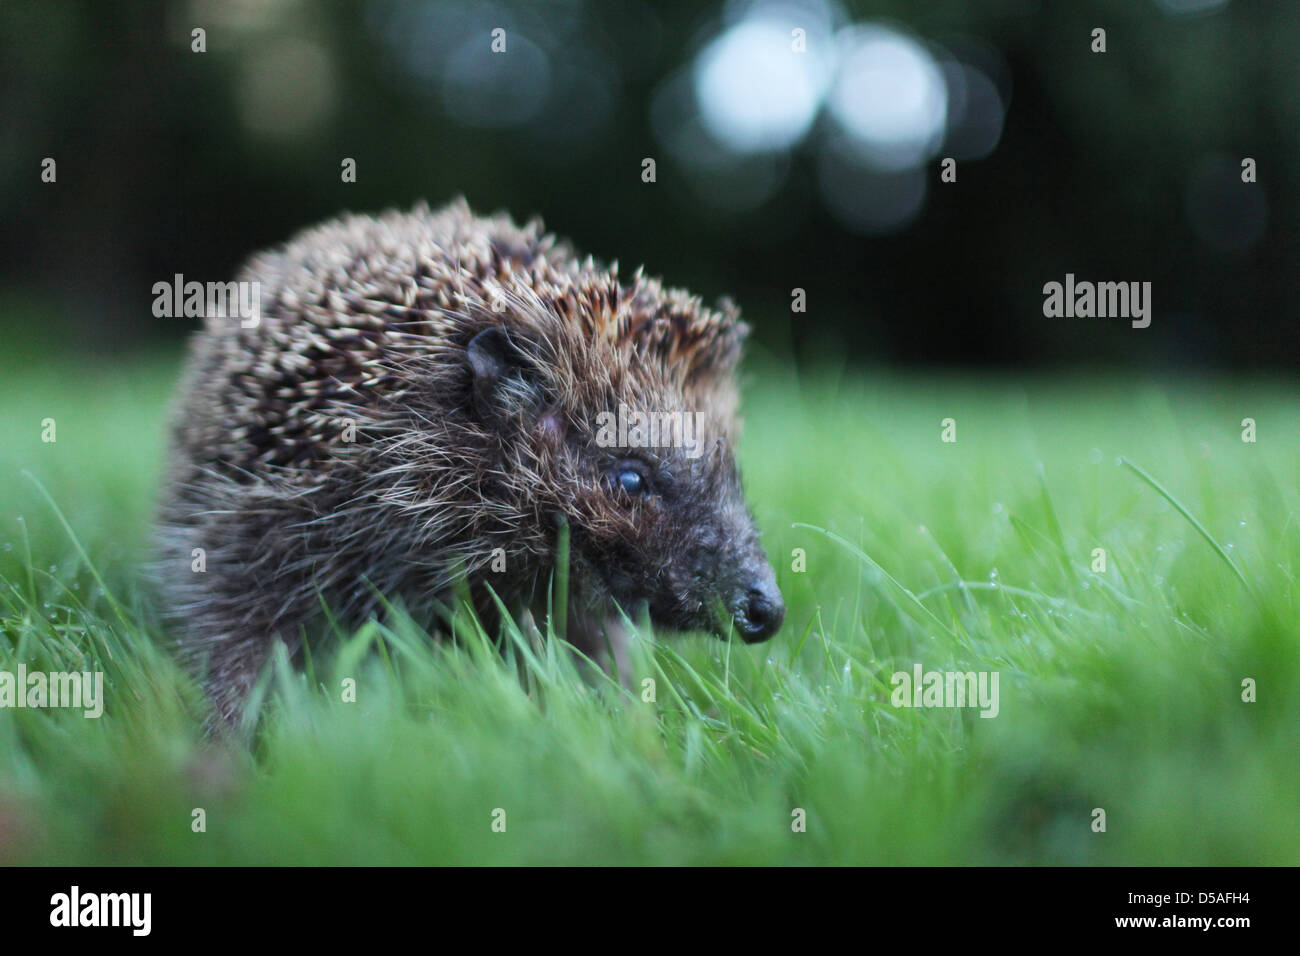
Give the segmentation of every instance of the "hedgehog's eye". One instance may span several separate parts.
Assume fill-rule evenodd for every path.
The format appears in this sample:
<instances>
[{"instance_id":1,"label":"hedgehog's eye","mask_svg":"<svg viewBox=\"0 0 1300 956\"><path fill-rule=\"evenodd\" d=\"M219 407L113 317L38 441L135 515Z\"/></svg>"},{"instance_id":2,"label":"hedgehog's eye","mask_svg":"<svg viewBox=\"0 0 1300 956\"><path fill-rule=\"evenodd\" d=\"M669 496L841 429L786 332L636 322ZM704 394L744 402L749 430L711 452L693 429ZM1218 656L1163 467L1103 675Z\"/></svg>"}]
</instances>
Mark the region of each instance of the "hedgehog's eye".
<instances>
[{"instance_id":1,"label":"hedgehog's eye","mask_svg":"<svg viewBox=\"0 0 1300 956\"><path fill-rule=\"evenodd\" d=\"M625 491L634 496L641 494L644 490L645 484L643 477L639 472L631 469L627 469L620 472L617 477L618 483Z\"/></svg>"},{"instance_id":2,"label":"hedgehog's eye","mask_svg":"<svg viewBox=\"0 0 1300 956\"><path fill-rule=\"evenodd\" d=\"M644 467L639 462L631 461L624 461L615 465L608 474L609 483L616 490L620 489L631 497L640 497L650 493L650 482Z\"/></svg>"}]
</instances>

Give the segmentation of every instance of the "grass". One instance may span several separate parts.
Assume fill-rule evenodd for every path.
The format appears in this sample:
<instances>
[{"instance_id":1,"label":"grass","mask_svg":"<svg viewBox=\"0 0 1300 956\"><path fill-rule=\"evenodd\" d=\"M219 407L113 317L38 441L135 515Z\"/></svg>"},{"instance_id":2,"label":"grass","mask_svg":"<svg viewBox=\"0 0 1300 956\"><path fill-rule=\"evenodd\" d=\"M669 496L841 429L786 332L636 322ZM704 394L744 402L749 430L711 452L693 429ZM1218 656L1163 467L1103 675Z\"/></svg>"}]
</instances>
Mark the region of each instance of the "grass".
<instances>
[{"instance_id":1,"label":"grass","mask_svg":"<svg viewBox=\"0 0 1300 956\"><path fill-rule=\"evenodd\" d=\"M318 646L304 669L280 665L266 679L262 721L248 749L204 745L199 694L163 651L138 574L160 465L163 413L177 365L171 356L86 368L13 363L0 372L0 670L103 670L107 712L97 721L66 710L0 709L0 862L103 864L519 863L1300 864L1300 642L1300 408L1294 388L1218 381L970 380L824 371L806 378L754 364L743 453L748 490L789 606L786 628L770 643L751 648L690 636L640 644L634 681L654 680L654 703L581 678L567 654L519 640L502 657L463 619L461 643L436 645L409 623L367 627ZM928 670L998 671L1001 711L991 720L973 710L894 708L889 677L918 663ZM1241 441L1242 418L1258 422L1258 442ZM956 419L956 443L940 442L942 419ZM57 442L41 442L42 419L56 419ZM1242 679L1256 681L1258 702L1242 702ZM343 679L356 680L357 702L341 701ZM1092 831L1094 808L1106 810L1106 832ZM806 832L791 831L795 808L806 812ZM1106 570L1094 571L1094 548L1105 549ZM505 833L492 831L495 810L505 811ZM206 832L193 831L195 809L204 810Z\"/></svg>"}]
</instances>

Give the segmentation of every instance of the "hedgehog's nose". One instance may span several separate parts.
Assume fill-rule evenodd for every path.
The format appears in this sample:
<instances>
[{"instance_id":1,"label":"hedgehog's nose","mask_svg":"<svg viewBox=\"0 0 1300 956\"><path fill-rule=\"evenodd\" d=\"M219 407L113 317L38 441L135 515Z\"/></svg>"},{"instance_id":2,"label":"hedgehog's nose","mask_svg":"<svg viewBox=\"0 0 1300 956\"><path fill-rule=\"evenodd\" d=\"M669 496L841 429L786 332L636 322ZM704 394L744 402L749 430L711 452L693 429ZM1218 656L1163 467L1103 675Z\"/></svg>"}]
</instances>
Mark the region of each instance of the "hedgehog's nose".
<instances>
[{"instance_id":1,"label":"hedgehog's nose","mask_svg":"<svg viewBox=\"0 0 1300 956\"><path fill-rule=\"evenodd\" d=\"M747 595L747 603L744 615L736 621L737 628L745 642L750 643L760 642L769 638L779 630L784 618L785 608L781 595L774 582L764 582L758 586L751 588Z\"/></svg>"}]
</instances>

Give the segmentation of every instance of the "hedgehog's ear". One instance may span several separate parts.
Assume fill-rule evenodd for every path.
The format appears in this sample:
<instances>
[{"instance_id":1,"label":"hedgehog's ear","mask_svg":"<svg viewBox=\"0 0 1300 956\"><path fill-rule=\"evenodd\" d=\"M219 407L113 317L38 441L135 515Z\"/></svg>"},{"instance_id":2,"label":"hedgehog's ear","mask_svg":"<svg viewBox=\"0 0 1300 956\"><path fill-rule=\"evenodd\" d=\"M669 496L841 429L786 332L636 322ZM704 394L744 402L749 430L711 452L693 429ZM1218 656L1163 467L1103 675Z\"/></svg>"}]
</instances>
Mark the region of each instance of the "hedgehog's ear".
<instances>
[{"instance_id":1,"label":"hedgehog's ear","mask_svg":"<svg viewBox=\"0 0 1300 956\"><path fill-rule=\"evenodd\" d=\"M523 412L537 404L537 390L530 380L531 363L502 326L495 326L477 333L467 346L467 359L471 375L473 404L480 417L489 418Z\"/></svg>"}]
</instances>

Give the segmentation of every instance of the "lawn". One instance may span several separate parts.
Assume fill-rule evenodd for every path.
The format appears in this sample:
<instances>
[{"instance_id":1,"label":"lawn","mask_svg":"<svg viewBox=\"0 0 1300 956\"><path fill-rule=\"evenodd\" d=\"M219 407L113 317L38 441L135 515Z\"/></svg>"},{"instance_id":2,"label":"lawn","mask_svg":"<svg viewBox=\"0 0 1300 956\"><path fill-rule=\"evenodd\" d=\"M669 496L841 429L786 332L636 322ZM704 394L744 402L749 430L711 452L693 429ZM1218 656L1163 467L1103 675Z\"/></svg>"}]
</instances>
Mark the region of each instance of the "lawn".
<instances>
[{"instance_id":1,"label":"lawn","mask_svg":"<svg viewBox=\"0 0 1300 956\"><path fill-rule=\"evenodd\" d=\"M825 367L803 377L760 358L747 366L745 484L790 609L774 641L752 647L693 636L647 635L635 651L635 694L581 676L567 654L512 641L503 657L462 617L460 643L435 643L408 622L327 639L304 665L268 672L260 722L247 747L205 745L200 694L167 656L140 573L160 467L165 409L179 358L167 355L78 366L3 359L0 416L0 671L103 671L107 706L98 720L68 710L0 709L0 863L161 864L463 863L1300 864L1300 392L1284 383L1192 379L948 377ZM891 675L924 670L998 673L1000 697L996 718L973 709L894 707ZM1243 418L1256 421L1257 442L1242 441ZM342 700L343 680L356 680L356 702ZM57 440L42 442L43 420L53 418ZM941 441L944 419L955 420L955 442Z\"/></svg>"}]
</instances>

